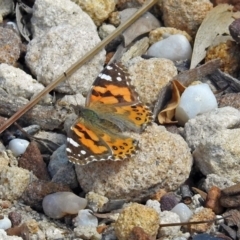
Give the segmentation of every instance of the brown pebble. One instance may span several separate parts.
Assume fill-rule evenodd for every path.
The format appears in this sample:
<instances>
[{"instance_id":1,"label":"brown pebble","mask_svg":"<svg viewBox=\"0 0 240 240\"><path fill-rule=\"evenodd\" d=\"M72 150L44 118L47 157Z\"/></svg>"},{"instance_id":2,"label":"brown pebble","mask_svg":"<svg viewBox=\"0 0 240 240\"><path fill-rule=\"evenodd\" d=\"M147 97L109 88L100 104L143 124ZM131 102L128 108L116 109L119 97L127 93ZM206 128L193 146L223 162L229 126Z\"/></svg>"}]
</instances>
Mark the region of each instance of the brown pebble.
<instances>
[{"instance_id":1,"label":"brown pebble","mask_svg":"<svg viewBox=\"0 0 240 240\"><path fill-rule=\"evenodd\" d=\"M220 199L220 202L221 206L228 208L235 208L240 207L240 195L232 196L230 196L222 195Z\"/></svg>"},{"instance_id":2,"label":"brown pebble","mask_svg":"<svg viewBox=\"0 0 240 240\"><path fill-rule=\"evenodd\" d=\"M42 201L45 196L51 194L51 193L60 192L66 191L71 192L71 189L67 186L62 184L51 182L41 180L37 180L30 183L22 195L22 198L25 204L39 211L43 211L42 206Z\"/></svg>"},{"instance_id":3,"label":"brown pebble","mask_svg":"<svg viewBox=\"0 0 240 240\"><path fill-rule=\"evenodd\" d=\"M50 180L50 179L46 166L45 162L44 162L40 152L37 145L34 141L31 141L25 152L21 157L19 160L19 167L21 167L30 171L32 171L35 176L42 180Z\"/></svg>"},{"instance_id":4,"label":"brown pebble","mask_svg":"<svg viewBox=\"0 0 240 240\"><path fill-rule=\"evenodd\" d=\"M12 236L17 236L22 237L23 240L28 240L30 239L29 232L27 225L25 223L19 226L16 226L12 228L10 228L6 230L7 234L7 235Z\"/></svg>"},{"instance_id":5,"label":"brown pebble","mask_svg":"<svg viewBox=\"0 0 240 240\"><path fill-rule=\"evenodd\" d=\"M8 218L11 220L12 224L13 227L18 226L21 222L22 219L21 214L15 211L12 212L11 211L8 215Z\"/></svg>"},{"instance_id":6,"label":"brown pebble","mask_svg":"<svg viewBox=\"0 0 240 240\"><path fill-rule=\"evenodd\" d=\"M0 202L0 206L4 209L10 208L12 205L13 204L9 201L7 200L3 200Z\"/></svg>"},{"instance_id":7,"label":"brown pebble","mask_svg":"<svg viewBox=\"0 0 240 240\"><path fill-rule=\"evenodd\" d=\"M148 234L140 227L133 227L133 228L130 234L129 239L130 240L153 240L155 239Z\"/></svg>"},{"instance_id":8,"label":"brown pebble","mask_svg":"<svg viewBox=\"0 0 240 240\"><path fill-rule=\"evenodd\" d=\"M108 228L108 226L104 224L105 225L100 225L97 227L97 231L100 235L101 234Z\"/></svg>"},{"instance_id":9,"label":"brown pebble","mask_svg":"<svg viewBox=\"0 0 240 240\"><path fill-rule=\"evenodd\" d=\"M230 106L239 110L240 110L240 93L228 93L217 97L217 100L219 108L225 107L226 106Z\"/></svg>"},{"instance_id":10,"label":"brown pebble","mask_svg":"<svg viewBox=\"0 0 240 240\"><path fill-rule=\"evenodd\" d=\"M240 194L240 183L239 183L237 184L236 184L232 186L226 188L222 190L222 194L227 195L229 196L234 195Z\"/></svg>"},{"instance_id":11,"label":"brown pebble","mask_svg":"<svg viewBox=\"0 0 240 240\"><path fill-rule=\"evenodd\" d=\"M212 209L215 214L221 214L223 212L223 208L220 203L221 190L217 187L216 186L212 186L210 190L208 192L205 204L205 207L208 208Z\"/></svg>"}]
</instances>

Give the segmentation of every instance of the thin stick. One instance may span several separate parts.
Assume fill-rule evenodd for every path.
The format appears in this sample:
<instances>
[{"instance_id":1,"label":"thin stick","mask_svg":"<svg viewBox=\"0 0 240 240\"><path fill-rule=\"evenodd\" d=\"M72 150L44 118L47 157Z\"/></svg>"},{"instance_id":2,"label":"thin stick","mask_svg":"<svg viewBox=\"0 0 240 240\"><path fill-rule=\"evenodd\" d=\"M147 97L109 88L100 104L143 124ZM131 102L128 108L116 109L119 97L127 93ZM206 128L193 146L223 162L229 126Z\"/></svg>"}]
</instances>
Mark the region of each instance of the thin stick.
<instances>
[{"instance_id":1,"label":"thin stick","mask_svg":"<svg viewBox=\"0 0 240 240\"><path fill-rule=\"evenodd\" d=\"M11 125L16 121L24 114L28 111L35 105L39 102L41 98L51 91L61 82L67 77L71 76L75 71L81 67L81 66L92 58L111 41L115 38L120 34L133 23L144 13L154 5L159 0L151 0L144 5L131 17L125 22L120 25L115 31L98 44L91 50L87 53L79 60L74 64L66 71L59 76L56 80L51 83L45 88L34 98L30 101L23 107L20 109L3 124L0 128L0 134Z\"/></svg>"}]
</instances>

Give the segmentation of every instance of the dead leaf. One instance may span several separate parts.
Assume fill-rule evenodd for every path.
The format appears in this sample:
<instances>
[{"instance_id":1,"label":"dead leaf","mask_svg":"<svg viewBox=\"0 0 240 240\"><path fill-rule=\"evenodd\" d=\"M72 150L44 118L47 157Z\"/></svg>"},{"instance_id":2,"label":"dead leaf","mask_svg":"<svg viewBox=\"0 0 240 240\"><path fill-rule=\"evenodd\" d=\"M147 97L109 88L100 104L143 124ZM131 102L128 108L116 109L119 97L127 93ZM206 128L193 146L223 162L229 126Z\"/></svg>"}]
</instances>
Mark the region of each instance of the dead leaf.
<instances>
[{"instance_id":1,"label":"dead leaf","mask_svg":"<svg viewBox=\"0 0 240 240\"><path fill-rule=\"evenodd\" d=\"M224 40L222 38L226 35L228 39L231 39L228 28L230 24L234 21L232 9L234 8L230 5L226 4L219 4L210 11L208 13L198 30L195 40L192 56L191 64L190 69L195 68L197 65L199 63L204 59L206 55L206 51L209 47L213 45L214 42L219 42L219 38L221 38L222 40L221 41L226 41L225 37Z\"/></svg>"},{"instance_id":2,"label":"dead leaf","mask_svg":"<svg viewBox=\"0 0 240 240\"><path fill-rule=\"evenodd\" d=\"M172 83L172 97L170 101L167 105L165 109L161 111L158 115L158 120L160 124L165 124L176 123L177 121L173 119L175 115L175 111L180 101L180 97L186 88L180 82L176 80L173 80Z\"/></svg>"}]
</instances>

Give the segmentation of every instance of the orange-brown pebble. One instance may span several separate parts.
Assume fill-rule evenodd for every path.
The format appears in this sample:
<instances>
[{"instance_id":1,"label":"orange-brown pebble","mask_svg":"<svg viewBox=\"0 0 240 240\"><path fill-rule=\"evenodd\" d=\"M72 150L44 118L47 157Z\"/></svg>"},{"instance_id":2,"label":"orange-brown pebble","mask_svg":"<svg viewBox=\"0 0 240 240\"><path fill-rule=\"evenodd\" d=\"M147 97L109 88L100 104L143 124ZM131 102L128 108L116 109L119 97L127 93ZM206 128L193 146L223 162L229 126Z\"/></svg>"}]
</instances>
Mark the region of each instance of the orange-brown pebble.
<instances>
[{"instance_id":1,"label":"orange-brown pebble","mask_svg":"<svg viewBox=\"0 0 240 240\"><path fill-rule=\"evenodd\" d=\"M207 62L214 59L219 58L221 59L221 64L220 68L222 71L234 76L238 73L239 69L240 54L240 50L238 45L234 42L229 40L230 41L228 41L224 43L220 43L219 45L212 47L209 48L206 55L205 61Z\"/></svg>"},{"instance_id":2,"label":"orange-brown pebble","mask_svg":"<svg viewBox=\"0 0 240 240\"><path fill-rule=\"evenodd\" d=\"M212 209L215 214L221 214L223 212L223 208L220 203L221 190L218 187L214 186L208 191L207 198L205 203L205 207L208 208Z\"/></svg>"},{"instance_id":3,"label":"orange-brown pebble","mask_svg":"<svg viewBox=\"0 0 240 240\"><path fill-rule=\"evenodd\" d=\"M195 214L190 218L189 222L204 221L211 220L215 219L215 213L209 208L203 208L203 209L199 211L199 212ZM210 223L197 224L193 225L195 224L190 225L190 231L193 232L204 233L208 230L209 230L213 222L208 222Z\"/></svg>"},{"instance_id":4,"label":"orange-brown pebble","mask_svg":"<svg viewBox=\"0 0 240 240\"><path fill-rule=\"evenodd\" d=\"M116 52L111 52L107 53L105 61L105 64L108 64L111 59L115 53Z\"/></svg>"},{"instance_id":5,"label":"orange-brown pebble","mask_svg":"<svg viewBox=\"0 0 240 240\"><path fill-rule=\"evenodd\" d=\"M154 238L149 235L140 227L134 227L131 232L129 239L130 240L154 240Z\"/></svg>"},{"instance_id":6,"label":"orange-brown pebble","mask_svg":"<svg viewBox=\"0 0 240 240\"><path fill-rule=\"evenodd\" d=\"M167 193L165 189L160 189L159 191L152 195L150 197L151 200L155 200L160 201L163 196Z\"/></svg>"},{"instance_id":7,"label":"orange-brown pebble","mask_svg":"<svg viewBox=\"0 0 240 240\"><path fill-rule=\"evenodd\" d=\"M0 207L4 209L9 208L10 208L12 204L11 203L10 201L6 200L2 200L0 203Z\"/></svg>"},{"instance_id":8,"label":"orange-brown pebble","mask_svg":"<svg viewBox=\"0 0 240 240\"><path fill-rule=\"evenodd\" d=\"M97 231L100 235L101 234L105 231L105 228L106 230L108 226L104 224L105 225L100 225L97 227Z\"/></svg>"}]
</instances>

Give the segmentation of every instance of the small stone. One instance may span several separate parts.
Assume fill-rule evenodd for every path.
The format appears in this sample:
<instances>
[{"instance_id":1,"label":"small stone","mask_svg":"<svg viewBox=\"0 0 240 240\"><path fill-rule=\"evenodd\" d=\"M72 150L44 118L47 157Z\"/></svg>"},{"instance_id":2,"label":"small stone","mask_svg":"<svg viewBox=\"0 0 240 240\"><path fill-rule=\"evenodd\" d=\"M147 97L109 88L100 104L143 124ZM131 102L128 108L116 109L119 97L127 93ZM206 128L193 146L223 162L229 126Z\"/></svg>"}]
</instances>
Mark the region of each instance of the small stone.
<instances>
[{"instance_id":1,"label":"small stone","mask_svg":"<svg viewBox=\"0 0 240 240\"><path fill-rule=\"evenodd\" d=\"M147 54L147 55L159 58L165 58L174 61L178 61L183 60L190 59L192 54L192 48L188 40L184 35L176 34L177 35L172 35L166 38L155 43L148 49Z\"/></svg>"},{"instance_id":2,"label":"small stone","mask_svg":"<svg viewBox=\"0 0 240 240\"><path fill-rule=\"evenodd\" d=\"M8 215L9 219L11 220L12 224L13 227L18 226L21 222L22 218L21 214L15 211L14 212L10 212Z\"/></svg>"},{"instance_id":3,"label":"small stone","mask_svg":"<svg viewBox=\"0 0 240 240\"><path fill-rule=\"evenodd\" d=\"M4 229L5 230L11 228L12 224L9 218L5 217L2 219L0 219L0 229Z\"/></svg>"},{"instance_id":4,"label":"small stone","mask_svg":"<svg viewBox=\"0 0 240 240\"><path fill-rule=\"evenodd\" d=\"M78 226L96 227L98 226L98 221L97 217L96 217L93 215L91 210L87 209L81 209L83 210L79 210L78 215L77 217L73 219L74 225L75 226L77 227Z\"/></svg>"},{"instance_id":5,"label":"small stone","mask_svg":"<svg viewBox=\"0 0 240 240\"><path fill-rule=\"evenodd\" d=\"M89 208L95 212L101 212L101 211L105 204L106 205L109 201L110 200L106 197L101 195L94 192L88 192L85 197L88 203L88 208Z\"/></svg>"},{"instance_id":6,"label":"small stone","mask_svg":"<svg viewBox=\"0 0 240 240\"><path fill-rule=\"evenodd\" d=\"M229 27L229 31L233 39L238 43L240 43L240 19L237 19L231 23Z\"/></svg>"},{"instance_id":7,"label":"small stone","mask_svg":"<svg viewBox=\"0 0 240 240\"><path fill-rule=\"evenodd\" d=\"M78 197L78 196L70 192L55 192L57 193L50 194L44 197L42 204L43 208L45 214L50 217L56 219L62 218L64 216L68 214L77 214L79 210L83 209L87 206L87 202L86 199Z\"/></svg>"},{"instance_id":8,"label":"small stone","mask_svg":"<svg viewBox=\"0 0 240 240\"><path fill-rule=\"evenodd\" d=\"M74 227L74 232L76 237L78 237L82 239L86 239L86 240L88 239L101 240L102 238L101 234L98 233L96 229L96 227L89 227L83 226L79 226L75 228Z\"/></svg>"},{"instance_id":9,"label":"small stone","mask_svg":"<svg viewBox=\"0 0 240 240\"><path fill-rule=\"evenodd\" d=\"M185 222L189 221L189 220L193 214L191 210L188 207L188 206L183 203L179 203L170 211L173 212L179 215L181 222Z\"/></svg>"},{"instance_id":10,"label":"small stone","mask_svg":"<svg viewBox=\"0 0 240 240\"><path fill-rule=\"evenodd\" d=\"M175 195L172 193L168 193L164 195L163 195L160 201L161 206L161 210L164 211L169 211L173 209L179 202Z\"/></svg>"},{"instance_id":11,"label":"small stone","mask_svg":"<svg viewBox=\"0 0 240 240\"><path fill-rule=\"evenodd\" d=\"M239 110L240 110L240 93L227 93L225 94L217 97L217 99L219 108L226 107L226 106L230 106Z\"/></svg>"},{"instance_id":12,"label":"small stone","mask_svg":"<svg viewBox=\"0 0 240 240\"><path fill-rule=\"evenodd\" d=\"M176 111L175 116L178 121L179 124L184 125L189 119L193 118L199 114L201 114L212 110L216 108L217 108L217 102L215 97L208 84L202 83L204 84L199 84L187 87L186 89L181 96L180 101L176 109Z\"/></svg>"},{"instance_id":13,"label":"small stone","mask_svg":"<svg viewBox=\"0 0 240 240\"><path fill-rule=\"evenodd\" d=\"M20 56L20 47L21 41L19 37L15 32L10 29L0 27L0 63L5 63L10 65L14 65L19 58Z\"/></svg>"},{"instance_id":14,"label":"small stone","mask_svg":"<svg viewBox=\"0 0 240 240\"><path fill-rule=\"evenodd\" d=\"M104 39L105 38L113 32L116 28L116 27L110 24L102 24L101 28L100 26L99 29L99 35L101 39Z\"/></svg>"},{"instance_id":15,"label":"small stone","mask_svg":"<svg viewBox=\"0 0 240 240\"><path fill-rule=\"evenodd\" d=\"M160 215L161 220L160 223L160 224L175 223L179 223L181 222L180 218L178 214L170 211L162 211ZM159 237L168 236L175 236L179 233L181 226L172 226L170 227L165 227L159 228L158 235Z\"/></svg>"},{"instance_id":16,"label":"small stone","mask_svg":"<svg viewBox=\"0 0 240 240\"><path fill-rule=\"evenodd\" d=\"M99 1L87 0L83 1L79 0L74 0L74 2L78 4L86 13L88 13L97 26L100 26L102 22L103 22L109 17L110 13L114 11L116 3L114 0L97 0Z\"/></svg>"},{"instance_id":17,"label":"small stone","mask_svg":"<svg viewBox=\"0 0 240 240\"><path fill-rule=\"evenodd\" d=\"M213 7L212 3L208 0L197 1L187 0L183 1L175 0L172 0L168 1L163 1L163 9L162 7L164 24L167 27L173 27L180 30L185 31L191 36L195 35L200 25L207 14Z\"/></svg>"},{"instance_id":18,"label":"small stone","mask_svg":"<svg viewBox=\"0 0 240 240\"><path fill-rule=\"evenodd\" d=\"M45 162L43 160L41 153L38 148L38 145L35 143L37 142L31 141L26 150L19 160L19 167L26 169L32 172L38 179L45 180L50 180L50 179L46 166Z\"/></svg>"},{"instance_id":19,"label":"small stone","mask_svg":"<svg viewBox=\"0 0 240 240\"><path fill-rule=\"evenodd\" d=\"M13 155L17 157L18 156L19 156L25 152L29 144L29 141L22 139L14 139L10 141L9 144L8 148L12 151Z\"/></svg>"},{"instance_id":20,"label":"small stone","mask_svg":"<svg viewBox=\"0 0 240 240\"><path fill-rule=\"evenodd\" d=\"M141 227L137 227L137 226L133 228L130 234L129 240L153 240L153 238L147 234Z\"/></svg>"},{"instance_id":21,"label":"small stone","mask_svg":"<svg viewBox=\"0 0 240 240\"><path fill-rule=\"evenodd\" d=\"M153 200L149 199L148 201L147 199L146 206L153 208L156 212L160 214L161 210L160 208L160 204L157 200Z\"/></svg>"},{"instance_id":22,"label":"small stone","mask_svg":"<svg viewBox=\"0 0 240 240\"><path fill-rule=\"evenodd\" d=\"M198 221L204 221L211 220L215 219L215 215L213 211L211 209L207 208L202 208L202 207L196 210L199 210L191 217L189 221L193 222ZM190 227L190 231L195 232L202 233L207 232L214 223L215 222L209 222L211 223L195 224L197 225L191 224Z\"/></svg>"},{"instance_id":23,"label":"small stone","mask_svg":"<svg viewBox=\"0 0 240 240\"><path fill-rule=\"evenodd\" d=\"M49 182L41 180L35 180L28 185L26 189L22 195L22 198L25 204L39 211L41 211L43 210L42 205L42 201L45 196L55 192L66 191L71 191L69 187L68 186L57 183Z\"/></svg>"},{"instance_id":24,"label":"small stone","mask_svg":"<svg viewBox=\"0 0 240 240\"><path fill-rule=\"evenodd\" d=\"M159 216L157 212L151 208L136 203L132 203L121 212L115 224L115 227L116 235L118 239L125 240L129 240L130 235L133 228L137 226L142 228L144 232L146 232L149 236L154 237L156 237L159 226L159 220L160 222Z\"/></svg>"},{"instance_id":25,"label":"small stone","mask_svg":"<svg viewBox=\"0 0 240 240\"><path fill-rule=\"evenodd\" d=\"M219 215L220 214L223 212L223 208L220 204L221 191L218 187L214 186L208 191L206 202L205 200L205 207L208 208L212 209L212 210L214 213Z\"/></svg>"},{"instance_id":26,"label":"small stone","mask_svg":"<svg viewBox=\"0 0 240 240\"><path fill-rule=\"evenodd\" d=\"M29 232L27 225L24 222L24 224L7 229L7 234L10 236L18 236L22 238L20 239L30 239Z\"/></svg>"}]
</instances>

